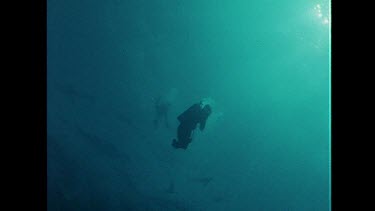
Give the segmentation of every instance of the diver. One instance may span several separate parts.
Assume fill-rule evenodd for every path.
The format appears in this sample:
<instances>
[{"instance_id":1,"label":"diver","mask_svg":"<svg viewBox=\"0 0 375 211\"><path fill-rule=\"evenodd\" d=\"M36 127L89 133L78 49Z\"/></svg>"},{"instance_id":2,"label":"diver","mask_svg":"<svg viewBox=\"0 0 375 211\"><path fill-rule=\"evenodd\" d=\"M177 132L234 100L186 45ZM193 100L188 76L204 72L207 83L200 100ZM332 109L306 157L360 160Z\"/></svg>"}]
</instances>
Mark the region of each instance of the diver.
<instances>
[{"instance_id":1,"label":"diver","mask_svg":"<svg viewBox=\"0 0 375 211\"><path fill-rule=\"evenodd\" d=\"M166 127L169 128L168 119L168 112L171 104L165 100L162 100L162 97L158 97L155 102L155 109L156 115L154 121L154 127L157 128L159 124L159 121L164 121Z\"/></svg>"},{"instance_id":2,"label":"diver","mask_svg":"<svg viewBox=\"0 0 375 211\"><path fill-rule=\"evenodd\" d=\"M208 104L205 105L201 102L193 105L181 114L179 115L177 119L179 120L180 124L178 127L177 132L177 140L173 138L172 146L177 149L178 148L187 149L187 147L190 143L192 140L192 133L196 128L198 123L200 124L199 127L200 130L203 131L205 127L207 118L211 113L211 106Z\"/></svg>"}]
</instances>

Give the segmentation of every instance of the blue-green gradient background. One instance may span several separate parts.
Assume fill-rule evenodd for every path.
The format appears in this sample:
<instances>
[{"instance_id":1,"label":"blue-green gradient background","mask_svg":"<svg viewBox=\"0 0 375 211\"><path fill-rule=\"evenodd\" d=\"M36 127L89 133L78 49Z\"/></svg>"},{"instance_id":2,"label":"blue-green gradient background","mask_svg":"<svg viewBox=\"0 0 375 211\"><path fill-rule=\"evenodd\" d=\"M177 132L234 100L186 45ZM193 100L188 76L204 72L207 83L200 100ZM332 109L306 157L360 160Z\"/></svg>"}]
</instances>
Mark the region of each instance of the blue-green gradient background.
<instances>
[{"instance_id":1,"label":"blue-green gradient background","mask_svg":"<svg viewBox=\"0 0 375 211\"><path fill-rule=\"evenodd\" d=\"M330 24L323 24L324 17L329 19L329 0L323 0L131 0L47 0L48 94L48 210L90 210L183 210L326 211L330 210L330 54ZM173 149L170 144L178 125L176 116L204 97L213 100L213 112L203 132L197 131L194 135L194 140L186 151ZM170 115L170 128L153 129L154 107L153 99L160 95L168 95L172 104ZM315 7L320 3L323 17L319 17ZM200 180L211 178L207 184Z\"/></svg>"}]
</instances>

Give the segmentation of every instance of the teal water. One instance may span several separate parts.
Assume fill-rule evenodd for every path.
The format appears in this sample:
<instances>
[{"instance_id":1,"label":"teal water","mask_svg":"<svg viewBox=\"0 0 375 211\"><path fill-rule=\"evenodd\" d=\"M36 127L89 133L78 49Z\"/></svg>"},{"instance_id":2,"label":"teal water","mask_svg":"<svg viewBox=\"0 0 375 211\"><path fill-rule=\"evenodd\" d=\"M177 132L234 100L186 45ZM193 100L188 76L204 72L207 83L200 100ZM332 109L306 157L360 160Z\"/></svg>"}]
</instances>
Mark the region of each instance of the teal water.
<instances>
[{"instance_id":1,"label":"teal water","mask_svg":"<svg viewBox=\"0 0 375 211\"><path fill-rule=\"evenodd\" d=\"M204 0L116 0L100 1L96 0L66 1L47 0L47 54L48 210L219 210L290 211L330 211L330 41L329 0L248 1L242 0ZM173 149L170 144L178 126L177 116L190 106L204 98L208 99L213 107L213 113L209 118L204 132L194 132L194 139L186 151ZM170 128L161 127L155 129L152 123L154 116L154 98L161 95L172 103L169 117Z\"/></svg>"}]
</instances>

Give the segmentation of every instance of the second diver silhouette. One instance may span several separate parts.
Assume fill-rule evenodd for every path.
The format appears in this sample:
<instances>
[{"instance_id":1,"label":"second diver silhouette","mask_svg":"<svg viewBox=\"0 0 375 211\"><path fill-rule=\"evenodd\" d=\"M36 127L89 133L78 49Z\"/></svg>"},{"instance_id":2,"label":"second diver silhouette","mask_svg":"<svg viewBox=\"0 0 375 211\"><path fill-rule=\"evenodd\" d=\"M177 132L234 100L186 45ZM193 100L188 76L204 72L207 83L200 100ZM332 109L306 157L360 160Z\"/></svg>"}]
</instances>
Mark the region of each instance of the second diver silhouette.
<instances>
[{"instance_id":1,"label":"second diver silhouette","mask_svg":"<svg viewBox=\"0 0 375 211\"><path fill-rule=\"evenodd\" d=\"M158 128L158 124L163 120L164 120L165 126L167 128L169 128L168 119L168 113L171 105L172 104L161 97L157 97L155 103L155 111L156 113L154 121L154 128Z\"/></svg>"},{"instance_id":2,"label":"second diver silhouette","mask_svg":"<svg viewBox=\"0 0 375 211\"><path fill-rule=\"evenodd\" d=\"M205 127L207 119L211 113L212 112L211 107L209 104L203 105L202 101L193 105L177 117L180 123L177 130L177 140L173 138L172 145L175 149L181 148L186 150L189 144L191 143L192 139L192 133L196 128L198 123L200 124L199 128L202 132L203 131Z\"/></svg>"}]
</instances>

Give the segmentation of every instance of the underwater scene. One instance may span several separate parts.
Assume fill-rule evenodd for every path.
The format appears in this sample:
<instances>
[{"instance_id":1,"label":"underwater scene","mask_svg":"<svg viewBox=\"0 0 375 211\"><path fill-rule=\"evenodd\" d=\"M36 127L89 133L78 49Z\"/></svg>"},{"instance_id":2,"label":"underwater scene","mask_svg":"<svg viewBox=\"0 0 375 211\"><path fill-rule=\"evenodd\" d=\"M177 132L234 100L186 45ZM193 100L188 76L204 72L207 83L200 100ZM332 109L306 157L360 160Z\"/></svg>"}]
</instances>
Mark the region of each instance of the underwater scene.
<instances>
[{"instance_id":1,"label":"underwater scene","mask_svg":"<svg viewBox=\"0 0 375 211\"><path fill-rule=\"evenodd\" d=\"M324 0L105 0L47 0L47 206L49 211L222 211L330 211L330 0Z\"/></svg>"}]
</instances>

